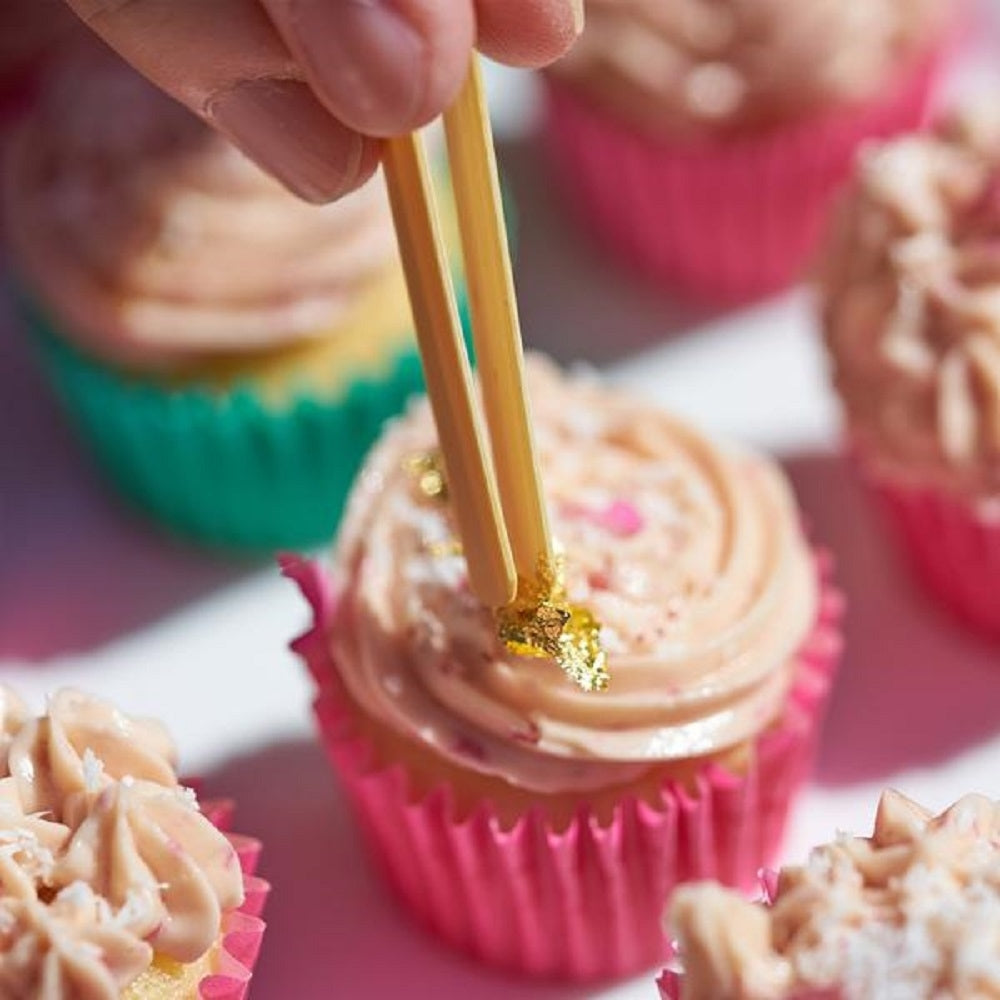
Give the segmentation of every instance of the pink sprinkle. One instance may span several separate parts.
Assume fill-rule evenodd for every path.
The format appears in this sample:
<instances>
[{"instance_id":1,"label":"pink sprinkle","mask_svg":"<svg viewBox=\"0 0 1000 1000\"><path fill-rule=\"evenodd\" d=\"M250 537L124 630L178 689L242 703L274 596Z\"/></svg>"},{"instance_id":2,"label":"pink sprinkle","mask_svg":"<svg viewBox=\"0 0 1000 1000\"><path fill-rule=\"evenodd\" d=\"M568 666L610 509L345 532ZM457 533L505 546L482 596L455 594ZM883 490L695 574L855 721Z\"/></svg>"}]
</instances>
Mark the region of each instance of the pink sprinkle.
<instances>
[{"instance_id":1,"label":"pink sprinkle","mask_svg":"<svg viewBox=\"0 0 1000 1000\"><path fill-rule=\"evenodd\" d=\"M639 532L644 524L643 519L636 507L626 501L616 500L594 516L594 522L618 537L629 537Z\"/></svg>"},{"instance_id":2,"label":"pink sprinkle","mask_svg":"<svg viewBox=\"0 0 1000 1000\"><path fill-rule=\"evenodd\" d=\"M540 743L541 733L536 723L526 720L523 728L519 727L512 727L509 732L509 736L514 740L532 745Z\"/></svg>"},{"instance_id":3,"label":"pink sprinkle","mask_svg":"<svg viewBox=\"0 0 1000 1000\"><path fill-rule=\"evenodd\" d=\"M465 757L481 761L486 760L486 752L483 746L478 742L464 735L458 735L453 743L453 751Z\"/></svg>"},{"instance_id":4,"label":"pink sprinkle","mask_svg":"<svg viewBox=\"0 0 1000 1000\"><path fill-rule=\"evenodd\" d=\"M640 531L644 525L644 520L636 507L627 501L615 500L602 509L597 509L574 503L563 504L563 512L566 517L584 519L618 537L629 537Z\"/></svg>"}]
</instances>

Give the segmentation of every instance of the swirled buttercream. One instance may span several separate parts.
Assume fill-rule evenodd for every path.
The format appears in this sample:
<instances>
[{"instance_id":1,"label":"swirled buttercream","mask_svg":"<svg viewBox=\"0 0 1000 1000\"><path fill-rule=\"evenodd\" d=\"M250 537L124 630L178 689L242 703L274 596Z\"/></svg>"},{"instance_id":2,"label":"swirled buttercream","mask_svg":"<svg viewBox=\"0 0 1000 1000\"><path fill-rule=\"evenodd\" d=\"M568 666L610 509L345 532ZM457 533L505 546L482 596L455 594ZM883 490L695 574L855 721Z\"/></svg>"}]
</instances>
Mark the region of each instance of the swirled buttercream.
<instances>
[{"instance_id":1,"label":"swirled buttercream","mask_svg":"<svg viewBox=\"0 0 1000 1000\"><path fill-rule=\"evenodd\" d=\"M154 957L150 946L119 926L105 903L85 884L77 883L61 892L48 904L35 900L0 898L0 996L8 998L35 998L39 1000L108 1000L119 996L122 988L145 970Z\"/></svg>"},{"instance_id":2,"label":"swirled buttercream","mask_svg":"<svg viewBox=\"0 0 1000 1000\"><path fill-rule=\"evenodd\" d=\"M17 782L10 778L0 780L0 897L36 899L38 886L50 884L57 854L67 844L71 830L62 823L54 822L42 815L26 813L18 792Z\"/></svg>"},{"instance_id":3,"label":"swirled buttercream","mask_svg":"<svg viewBox=\"0 0 1000 1000\"><path fill-rule=\"evenodd\" d=\"M422 405L390 429L364 469L350 504L336 559L342 595L329 641L348 693L364 713L464 767L529 790L556 791L604 787L640 775L659 762L702 756L737 744L764 729L781 712L796 652L816 618L815 577L789 492L777 470L759 458L721 451L666 414L588 380L566 379L537 360L529 365L529 384L549 512L557 541L565 550L568 599L591 610L600 622L612 682L605 694L583 694L550 660L518 657L500 644L491 613L477 602L467 583L464 559L455 549L455 529L447 503L421 489L411 459L435 445L429 409Z\"/></svg>"},{"instance_id":4,"label":"swirled buttercream","mask_svg":"<svg viewBox=\"0 0 1000 1000\"><path fill-rule=\"evenodd\" d=\"M862 1000L891 995L916 1000L958 1000L1000 997L1000 803L970 794L936 817L897 792L882 795L872 838L842 838L814 850L807 864L782 870L770 904L753 904L713 883L680 888L672 898L670 922L678 938L684 968L682 1000L794 1000L809 997Z\"/></svg>"},{"instance_id":5,"label":"swirled buttercream","mask_svg":"<svg viewBox=\"0 0 1000 1000\"><path fill-rule=\"evenodd\" d=\"M73 63L55 79L39 109L15 138L8 170L7 210L13 257L24 281L55 315L64 331L101 358L136 368L169 368L225 353L248 353L328 334L353 307L359 293L396 262L394 236L382 179L378 177L350 196L324 207L302 204L205 125L121 63L89 57L82 68Z\"/></svg>"},{"instance_id":6,"label":"swirled buttercream","mask_svg":"<svg viewBox=\"0 0 1000 1000\"><path fill-rule=\"evenodd\" d=\"M933 134L900 139L865 151L859 160L855 181L840 211L820 276L823 323L836 383L845 408L850 432L864 459L892 476L984 499L1000 492L1000 118L985 104L946 122Z\"/></svg>"},{"instance_id":7,"label":"swirled buttercream","mask_svg":"<svg viewBox=\"0 0 1000 1000\"><path fill-rule=\"evenodd\" d=\"M8 752L8 765L25 810L31 813L55 810L69 795L100 787L110 781L128 777L145 779L170 786L177 783L174 768L175 750L163 727L156 721L131 718L103 701L71 689L64 689L51 696L46 716L26 722L11 743Z\"/></svg>"},{"instance_id":8,"label":"swirled buttercream","mask_svg":"<svg viewBox=\"0 0 1000 1000\"><path fill-rule=\"evenodd\" d=\"M586 30L572 51L552 68L553 75L567 80L622 117L655 134L727 132L791 120L812 110L867 99L930 39L948 7L947 0L868 0L864 3L846 3L841 0L810 0L804 3L767 0L588 0Z\"/></svg>"},{"instance_id":9,"label":"swirled buttercream","mask_svg":"<svg viewBox=\"0 0 1000 1000\"><path fill-rule=\"evenodd\" d=\"M242 876L234 850L197 807L194 797L183 789L127 779L107 786L96 793L81 793L64 802L64 817L74 831L52 870L51 881L57 887L82 881L93 887L116 911L120 924L152 944L157 952L181 962L195 961L216 941L222 910L237 907L242 899Z\"/></svg>"},{"instance_id":10,"label":"swirled buttercream","mask_svg":"<svg viewBox=\"0 0 1000 1000\"><path fill-rule=\"evenodd\" d=\"M15 998L114 1000L158 958L189 964L200 960L219 943L223 913L242 904L242 873L233 846L200 811L194 795L176 782L173 745L159 723L131 718L106 703L69 689L52 695L45 716L29 719L18 701L3 688L4 730L10 737L2 760L8 777L0 779L0 996Z\"/></svg>"},{"instance_id":11,"label":"swirled buttercream","mask_svg":"<svg viewBox=\"0 0 1000 1000\"><path fill-rule=\"evenodd\" d=\"M0 777L7 775L8 755L10 744L15 735L20 731L28 717L28 711L23 702L15 692L4 684L0 684Z\"/></svg>"}]
</instances>

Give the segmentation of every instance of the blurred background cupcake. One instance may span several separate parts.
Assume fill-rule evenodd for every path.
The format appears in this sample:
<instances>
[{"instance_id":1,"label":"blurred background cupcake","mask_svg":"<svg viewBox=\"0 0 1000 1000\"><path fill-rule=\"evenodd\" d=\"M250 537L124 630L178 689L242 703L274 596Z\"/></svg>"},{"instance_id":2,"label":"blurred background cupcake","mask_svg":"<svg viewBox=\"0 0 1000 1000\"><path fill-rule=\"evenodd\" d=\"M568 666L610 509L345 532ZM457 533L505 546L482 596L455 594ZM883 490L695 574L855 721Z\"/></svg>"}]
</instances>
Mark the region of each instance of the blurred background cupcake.
<instances>
[{"instance_id":1,"label":"blurred background cupcake","mask_svg":"<svg viewBox=\"0 0 1000 1000\"><path fill-rule=\"evenodd\" d=\"M388 203L380 175L338 203L320 207L301 203L183 109L117 61L87 53L58 73L14 142L7 165L6 200L11 260L22 301L64 405L106 472L125 495L178 533L213 544L256 550L314 545L332 536L348 486L379 427L423 384Z\"/></svg>"},{"instance_id":2,"label":"blurred background cupcake","mask_svg":"<svg viewBox=\"0 0 1000 1000\"><path fill-rule=\"evenodd\" d=\"M859 158L855 181L839 213L820 275L822 319L836 386L844 406L849 442L903 545L928 585L963 617L1000 635L1000 233L1000 116L994 101L949 119L933 134L903 138L868 150Z\"/></svg>"},{"instance_id":3,"label":"blurred background cupcake","mask_svg":"<svg viewBox=\"0 0 1000 1000\"><path fill-rule=\"evenodd\" d=\"M609 249L666 288L712 302L742 301L783 288L799 276L820 234L831 194L848 173L853 152L861 141L916 127L922 122L961 5L946 0L803 0L797 3L780 0L588 0L586 28L577 46L548 73L548 136L553 167L581 217Z\"/></svg>"},{"instance_id":4,"label":"blurred background cupcake","mask_svg":"<svg viewBox=\"0 0 1000 1000\"><path fill-rule=\"evenodd\" d=\"M937 816L901 794L888 789L880 798L871 837L849 837L841 832L833 841L814 847L807 862L765 875L765 900L755 903L711 883L686 886L675 895L668 921L678 940L683 972L668 970L660 980L662 1000L874 1000L891 996L914 1000L1000 996L1000 967L996 960L1000 920L1000 803L983 795L967 794Z\"/></svg>"},{"instance_id":5,"label":"blurred background cupcake","mask_svg":"<svg viewBox=\"0 0 1000 1000\"><path fill-rule=\"evenodd\" d=\"M433 423L426 405L394 424L372 452L349 503L331 581L324 568L298 561L285 565L314 607L315 626L295 644L318 684L317 715L330 756L391 885L419 919L448 942L482 960L537 976L590 981L625 975L655 964L665 952L660 913L674 884L708 876L746 889L777 849L791 803L807 775L839 651L840 598L802 536L793 499L777 468L760 458L722 451L661 411L593 382L567 379L537 362L528 369L536 432L554 535L565 551L567 598L595 613L608 656L609 689L596 694L579 689L552 659L517 656L499 641L493 615L470 591L446 489L424 464L436 445Z\"/></svg>"}]
</instances>

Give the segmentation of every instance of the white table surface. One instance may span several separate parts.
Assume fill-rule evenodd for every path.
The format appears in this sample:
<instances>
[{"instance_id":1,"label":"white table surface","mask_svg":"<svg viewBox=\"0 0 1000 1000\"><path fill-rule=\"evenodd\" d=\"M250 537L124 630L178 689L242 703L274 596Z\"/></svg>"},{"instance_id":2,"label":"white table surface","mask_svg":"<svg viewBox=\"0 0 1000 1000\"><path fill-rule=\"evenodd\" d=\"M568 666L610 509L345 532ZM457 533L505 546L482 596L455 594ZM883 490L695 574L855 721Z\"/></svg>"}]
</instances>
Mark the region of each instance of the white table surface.
<instances>
[{"instance_id":1,"label":"white table surface","mask_svg":"<svg viewBox=\"0 0 1000 1000\"><path fill-rule=\"evenodd\" d=\"M84 686L135 712L162 716L182 747L186 773L205 775L208 792L237 798L239 829L264 839L263 874L273 882L267 932L252 991L256 1000L319 1000L323 998L619 998L655 998L652 973L612 988L534 986L483 969L445 949L413 927L370 870L312 730L310 685L286 646L307 619L303 602L274 569L209 555L163 537L107 492L63 422L6 309L0 327L0 674L40 706L45 692L65 683ZM529 141L509 139L501 155L522 216L518 277L526 340L565 361L583 360L606 369L613 380L670 407L710 430L779 454L791 476L816 537L836 552L839 582L849 595L846 660L833 699L814 780L794 811L786 851L789 860L837 830L867 831L879 790L890 783L935 808L972 789L1000 797L1000 648L967 634L919 593L895 560L847 467L836 454L837 422L807 295L801 290L744 311L713 316L673 307L604 262L550 201L543 167Z\"/></svg>"}]
</instances>

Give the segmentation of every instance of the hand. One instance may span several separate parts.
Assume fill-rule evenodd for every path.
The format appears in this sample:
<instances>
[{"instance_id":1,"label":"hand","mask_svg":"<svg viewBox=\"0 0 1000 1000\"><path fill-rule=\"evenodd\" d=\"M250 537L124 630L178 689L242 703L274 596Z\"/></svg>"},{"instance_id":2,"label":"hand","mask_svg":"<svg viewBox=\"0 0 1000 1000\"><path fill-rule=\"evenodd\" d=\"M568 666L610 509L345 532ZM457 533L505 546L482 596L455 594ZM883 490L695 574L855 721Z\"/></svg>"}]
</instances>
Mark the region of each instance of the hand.
<instances>
[{"instance_id":1,"label":"hand","mask_svg":"<svg viewBox=\"0 0 1000 1000\"><path fill-rule=\"evenodd\" d=\"M488 55L514 65L539 66L564 53L583 26L582 0L66 0L79 16L140 71L230 138L242 150L299 195L316 203L332 200L359 186L378 165L379 137L411 131L440 114L460 88L474 44Z\"/></svg>"}]
</instances>

